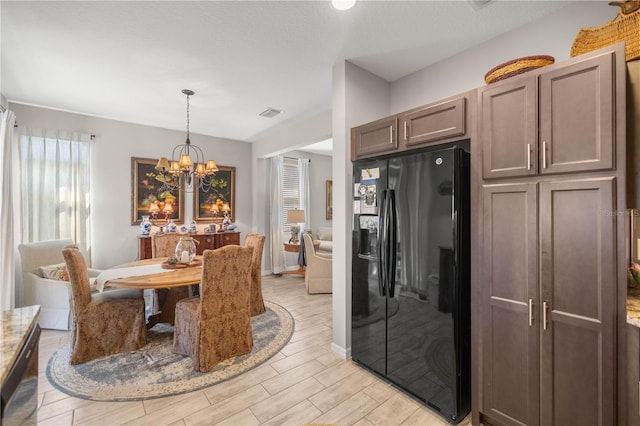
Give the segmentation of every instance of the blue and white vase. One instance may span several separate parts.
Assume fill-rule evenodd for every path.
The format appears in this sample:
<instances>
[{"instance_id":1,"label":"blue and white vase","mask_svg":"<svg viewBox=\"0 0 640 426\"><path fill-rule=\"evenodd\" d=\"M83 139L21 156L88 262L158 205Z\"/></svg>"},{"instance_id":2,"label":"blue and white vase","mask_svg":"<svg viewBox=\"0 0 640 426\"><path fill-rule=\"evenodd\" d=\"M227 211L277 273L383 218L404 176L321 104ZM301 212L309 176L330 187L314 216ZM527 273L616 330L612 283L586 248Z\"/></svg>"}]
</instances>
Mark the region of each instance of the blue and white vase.
<instances>
[{"instance_id":1,"label":"blue and white vase","mask_svg":"<svg viewBox=\"0 0 640 426\"><path fill-rule=\"evenodd\" d=\"M173 220L174 219L169 219L169 220L165 228L165 232L168 233L176 233L177 231L177 226Z\"/></svg>"},{"instance_id":2,"label":"blue and white vase","mask_svg":"<svg viewBox=\"0 0 640 426\"><path fill-rule=\"evenodd\" d=\"M188 232L191 233L196 233L197 231L197 225L195 220L193 221L192 221L188 229Z\"/></svg>"},{"instance_id":3,"label":"blue and white vase","mask_svg":"<svg viewBox=\"0 0 640 426\"><path fill-rule=\"evenodd\" d=\"M142 215L142 220L140 224L140 235L143 236L149 236L150 234L152 224L151 223L148 215Z\"/></svg>"}]
</instances>

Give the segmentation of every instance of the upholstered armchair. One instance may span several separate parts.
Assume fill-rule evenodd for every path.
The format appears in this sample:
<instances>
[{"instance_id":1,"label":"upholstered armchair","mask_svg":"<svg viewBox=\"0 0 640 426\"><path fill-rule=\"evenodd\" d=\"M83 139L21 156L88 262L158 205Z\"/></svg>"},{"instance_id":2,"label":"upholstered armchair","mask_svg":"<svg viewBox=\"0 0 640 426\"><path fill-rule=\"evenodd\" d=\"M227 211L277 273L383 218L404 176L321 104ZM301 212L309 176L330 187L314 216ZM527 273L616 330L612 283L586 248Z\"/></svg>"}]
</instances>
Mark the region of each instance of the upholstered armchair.
<instances>
[{"instance_id":1,"label":"upholstered armchair","mask_svg":"<svg viewBox=\"0 0 640 426\"><path fill-rule=\"evenodd\" d=\"M200 288L200 295L181 300L176 304L173 348L173 352L190 356L193 360L194 370L202 372L210 371L214 366L223 360L250 352L253 347L250 310L252 248L231 245L215 250L205 250L203 256L203 267Z\"/></svg>"},{"instance_id":2,"label":"upholstered armchair","mask_svg":"<svg viewBox=\"0 0 640 426\"><path fill-rule=\"evenodd\" d=\"M151 314L160 314L156 322L165 322L173 324L175 315L174 311L177 301L190 296L189 287L184 286L168 289L155 289L151 291ZM176 247L179 242L182 235L174 233L151 235L152 258L167 257L174 256Z\"/></svg>"},{"instance_id":3,"label":"upholstered armchair","mask_svg":"<svg viewBox=\"0 0 640 426\"><path fill-rule=\"evenodd\" d=\"M308 294L327 293L332 293L332 259L330 254L321 254L316 252L314 247L312 237L307 233L303 233L306 264L305 277L305 284Z\"/></svg>"},{"instance_id":4,"label":"upholstered armchair","mask_svg":"<svg viewBox=\"0 0 640 426\"><path fill-rule=\"evenodd\" d=\"M62 250L63 255L69 275L72 298L73 323L71 337L71 353L70 364L77 364L101 357L138 349L146 344L145 304L141 290L123 290L111 292L92 293L89 286L89 277L84 258L80 251L75 247L70 246Z\"/></svg>"},{"instance_id":5,"label":"upholstered armchair","mask_svg":"<svg viewBox=\"0 0 640 426\"><path fill-rule=\"evenodd\" d=\"M245 247L250 247L253 249L251 279L251 295L250 300L251 310L250 312L251 316L259 315L265 312L265 307L262 294L261 283L261 266L265 239L264 235L251 233L247 235L245 239Z\"/></svg>"},{"instance_id":6,"label":"upholstered armchair","mask_svg":"<svg viewBox=\"0 0 640 426\"><path fill-rule=\"evenodd\" d=\"M62 252L63 248L74 243L71 239L64 239L20 244L18 248L22 272L23 306L41 305L39 320L40 328L66 330L71 329L73 318L71 307L71 289ZM93 278L99 275L100 270L88 269L89 277ZM95 286L91 285L92 291L95 291Z\"/></svg>"}]
</instances>

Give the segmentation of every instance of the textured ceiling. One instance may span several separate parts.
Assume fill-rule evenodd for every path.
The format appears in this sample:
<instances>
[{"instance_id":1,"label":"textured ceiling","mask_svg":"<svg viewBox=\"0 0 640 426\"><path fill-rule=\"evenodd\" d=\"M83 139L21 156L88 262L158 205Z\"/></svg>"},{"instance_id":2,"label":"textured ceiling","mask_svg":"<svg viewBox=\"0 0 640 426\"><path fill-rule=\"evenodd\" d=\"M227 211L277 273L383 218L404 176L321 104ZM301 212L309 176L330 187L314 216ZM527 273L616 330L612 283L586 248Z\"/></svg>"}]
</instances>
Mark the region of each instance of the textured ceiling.
<instances>
[{"instance_id":1,"label":"textured ceiling","mask_svg":"<svg viewBox=\"0 0 640 426\"><path fill-rule=\"evenodd\" d=\"M188 87L197 93L191 99L191 132L251 142L268 129L331 109L331 68L338 61L346 59L389 81L393 81L505 32L537 19L566 5L559 1L497 1L476 10L468 1L359 1L353 9L343 12L333 9L328 1L65 1L0 1L1 24L1 91L7 100L126 121L179 130L185 130L186 100L181 90ZM283 109L284 113L270 120L257 115L268 107Z\"/></svg>"}]
</instances>

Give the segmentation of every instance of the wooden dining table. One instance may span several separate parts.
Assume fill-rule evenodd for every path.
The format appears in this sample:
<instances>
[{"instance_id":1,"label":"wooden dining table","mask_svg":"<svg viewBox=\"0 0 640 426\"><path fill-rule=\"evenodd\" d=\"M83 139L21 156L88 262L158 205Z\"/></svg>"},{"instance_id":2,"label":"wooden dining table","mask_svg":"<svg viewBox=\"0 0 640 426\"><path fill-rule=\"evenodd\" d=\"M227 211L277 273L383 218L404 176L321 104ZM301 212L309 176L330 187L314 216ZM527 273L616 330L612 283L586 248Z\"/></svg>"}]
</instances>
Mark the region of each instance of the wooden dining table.
<instances>
[{"instance_id":1,"label":"wooden dining table","mask_svg":"<svg viewBox=\"0 0 640 426\"><path fill-rule=\"evenodd\" d=\"M112 287L138 289L151 289L170 288L186 286L200 283L201 279L202 269L201 265L202 260L202 256L196 256L193 263L197 266L183 267L178 267L170 272L164 272L152 274L127 277L108 280L108 285ZM115 267L117 268L123 268L150 265L161 264L167 261L167 257L134 261Z\"/></svg>"},{"instance_id":2,"label":"wooden dining table","mask_svg":"<svg viewBox=\"0 0 640 426\"><path fill-rule=\"evenodd\" d=\"M193 294L190 286L200 283L202 271L202 256L196 256L192 266L187 266L180 264L173 266L175 267L167 266L168 269L174 269L169 272L163 272L112 279L108 280L105 284L111 287L121 288L138 289L142 290L147 289L168 289L160 302L159 312L154 313L147 318L147 329L152 328L156 324L160 322L168 322L173 323L175 305L183 296L185 292L178 291L178 288L188 286L188 296ZM117 266L118 269L123 268L153 265L160 265L166 262L168 258L157 258L140 260Z\"/></svg>"}]
</instances>

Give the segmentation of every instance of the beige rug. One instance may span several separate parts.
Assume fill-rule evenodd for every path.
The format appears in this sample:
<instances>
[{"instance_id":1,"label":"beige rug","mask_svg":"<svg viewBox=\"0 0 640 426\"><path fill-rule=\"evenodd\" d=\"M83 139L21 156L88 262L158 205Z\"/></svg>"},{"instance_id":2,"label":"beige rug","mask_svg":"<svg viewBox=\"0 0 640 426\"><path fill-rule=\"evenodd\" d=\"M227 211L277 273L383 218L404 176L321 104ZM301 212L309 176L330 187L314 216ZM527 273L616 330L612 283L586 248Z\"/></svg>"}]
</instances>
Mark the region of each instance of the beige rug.
<instances>
[{"instance_id":1,"label":"beige rug","mask_svg":"<svg viewBox=\"0 0 640 426\"><path fill-rule=\"evenodd\" d=\"M173 327L168 324L158 324L148 331L148 344L140 350L106 357L75 366L69 365L70 349L69 343L57 351L48 362L46 374L49 381L59 390L74 397L97 401L129 401L156 398L185 393L204 388L230 379L259 365L277 353L289 340L294 330L294 322L290 313L279 305L265 300L267 311L263 314L252 318L252 324L254 347L251 353L226 360L207 373L194 372L191 358L171 353Z\"/></svg>"}]
</instances>

